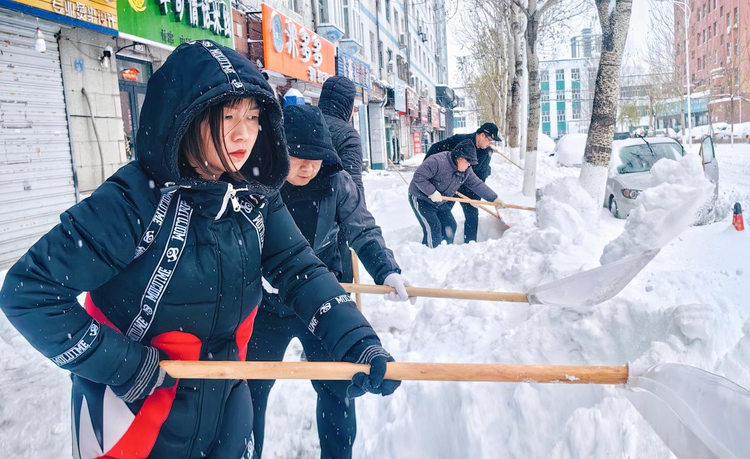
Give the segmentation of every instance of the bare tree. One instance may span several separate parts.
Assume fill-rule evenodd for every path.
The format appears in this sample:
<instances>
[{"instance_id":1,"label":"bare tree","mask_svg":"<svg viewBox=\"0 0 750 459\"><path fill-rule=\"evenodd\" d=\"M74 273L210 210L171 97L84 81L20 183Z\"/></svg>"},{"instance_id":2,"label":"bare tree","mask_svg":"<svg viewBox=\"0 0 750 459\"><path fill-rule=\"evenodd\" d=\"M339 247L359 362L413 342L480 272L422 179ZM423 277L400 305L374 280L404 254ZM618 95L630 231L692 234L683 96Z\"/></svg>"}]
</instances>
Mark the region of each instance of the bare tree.
<instances>
[{"instance_id":1,"label":"bare tree","mask_svg":"<svg viewBox=\"0 0 750 459\"><path fill-rule=\"evenodd\" d=\"M527 62L529 109L526 141L527 139L524 171L523 192L525 196L533 196L535 192L538 138L541 120L541 105L540 101L541 93L539 71L539 56L537 52L537 44L543 33L550 37L556 30L565 29L571 18L584 13L587 8L587 2L583 0L566 1L556 0L514 0L515 5L524 15L526 19L525 35Z\"/></svg>"},{"instance_id":2,"label":"bare tree","mask_svg":"<svg viewBox=\"0 0 750 459\"><path fill-rule=\"evenodd\" d=\"M604 191L608 172L615 126L620 72L624 48L627 37L632 8L632 0L595 0L602 31L602 49L596 83L592 114L579 181L584 189L599 202L603 202Z\"/></svg>"}]
</instances>

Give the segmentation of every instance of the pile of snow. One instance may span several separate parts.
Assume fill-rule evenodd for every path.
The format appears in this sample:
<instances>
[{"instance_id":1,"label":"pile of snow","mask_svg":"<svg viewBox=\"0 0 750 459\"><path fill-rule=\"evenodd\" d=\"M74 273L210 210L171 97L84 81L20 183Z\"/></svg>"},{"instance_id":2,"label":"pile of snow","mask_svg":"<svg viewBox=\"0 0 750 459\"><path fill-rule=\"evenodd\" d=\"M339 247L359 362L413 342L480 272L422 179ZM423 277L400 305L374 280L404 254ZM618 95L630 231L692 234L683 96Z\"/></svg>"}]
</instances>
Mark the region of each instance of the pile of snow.
<instances>
[{"instance_id":1,"label":"pile of snow","mask_svg":"<svg viewBox=\"0 0 750 459\"><path fill-rule=\"evenodd\" d=\"M538 138L538 151L541 153L548 153L552 152L555 148L555 143L550 137L545 134L540 132Z\"/></svg>"},{"instance_id":2,"label":"pile of snow","mask_svg":"<svg viewBox=\"0 0 750 459\"><path fill-rule=\"evenodd\" d=\"M412 167L417 167L422 164L424 160L426 155L424 153L420 153L420 154L415 155L408 159L401 161L400 165Z\"/></svg>"},{"instance_id":3,"label":"pile of snow","mask_svg":"<svg viewBox=\"0 0 750 459\"><path fill-rule=\"evenodd\" d=\"M651 169L651 186L639 195L636 201L636 207L626 220L624 233L606 246L601 258L603 265L646 250L662 247L684 230L694 221L698 210L712 195L714 187L705 176L699 155L687 155L678 161L667 159L659 160Z\"/></svg>"},{"instance_id":4,"label":"pile of snow","mask_svg":"<svg viewBox=\"0 0 750 459\"><path fill-rule=\"evenodd\" d=\"M542 197L537 204L537 225L542 232L553 231L573 242L577 241L583 232L596 230L600 213L600 208L591 196L581 188L578 180L573 177L566 177L552 182L542 189Z\"/></svg>"},{"instance_id":5,"label":"pile of snow","mask_svg":"<svg viewBox=\"0 0 750 459\"><path fill-rule=\"evenodd\" d=\"M565 134L558 142L553 152L559 164L569 167L580 167L582 163L587 139L587 134Z\"/></svg>"}]
</instances>

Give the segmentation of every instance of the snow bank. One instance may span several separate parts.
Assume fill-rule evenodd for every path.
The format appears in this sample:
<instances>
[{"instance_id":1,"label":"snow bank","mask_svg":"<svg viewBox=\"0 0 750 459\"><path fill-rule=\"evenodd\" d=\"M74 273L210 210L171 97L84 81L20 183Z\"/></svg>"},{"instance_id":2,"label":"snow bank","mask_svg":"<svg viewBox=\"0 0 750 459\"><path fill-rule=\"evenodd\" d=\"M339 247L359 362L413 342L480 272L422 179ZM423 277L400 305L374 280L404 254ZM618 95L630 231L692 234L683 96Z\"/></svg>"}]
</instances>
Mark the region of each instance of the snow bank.
<instances>
[{"instance_id":1,"label":"snow bank","mask_svg":"<svg viewBox=\"0 0 750 459\"><path fill-rule=\"evenodd\" d=\"M567 177L553 181L542 189L542 197L537 204L537 223L540 231L556 231L571 241L576 241L584 231L592 231L596 229L600 212L599 207L596 203L580 185L578 180L572 177Z\"/></svg>"},{"instance_id":2,"label":"snow bank","mask_svg":"<svg viewBox=\"0 0 750 459\"><path fill-rule=\"evenodd\" d=\"M558 163L562 165L570 167L579 166L582 164L587 137L587 134L565 134L557 143L554 153Z\"/></svg>"},{"instance_id":3,"label":"snow bank","mask_svg":"<svg viewBox=\"0 0 750 459\"><path fill-rule=\"evenodd\" d=\"M540 132L538 139L538 151L544 153L549 153L554 150L556 146L554 141L550 137L545 134Z\"/></svg>"},{"instance_id":4,"label":"snow bank","mask_svg":"<svg viewBox=\"0 0 750 459\"><path fill-rule=\"evenodd\" d=\"M664 159L657 162L651 170L652 186L639 195L636 201L637 206L626 220L624 233L606 246L601 258L601 263L606 264L643 251L662 247L684 230L694 221L698 210L713 194L713 184L705 177L699 155L687 155L679 161Z\"/></svg>"}]
</instances>

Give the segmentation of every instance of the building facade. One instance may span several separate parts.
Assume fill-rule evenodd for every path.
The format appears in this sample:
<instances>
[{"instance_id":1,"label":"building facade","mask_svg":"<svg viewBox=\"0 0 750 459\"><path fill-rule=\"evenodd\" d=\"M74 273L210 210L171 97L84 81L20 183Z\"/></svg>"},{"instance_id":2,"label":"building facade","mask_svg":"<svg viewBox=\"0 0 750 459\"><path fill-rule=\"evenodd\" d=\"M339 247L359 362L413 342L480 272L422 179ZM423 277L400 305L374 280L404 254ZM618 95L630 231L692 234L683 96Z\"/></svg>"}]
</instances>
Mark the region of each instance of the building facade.
<instances>
[{"instance_id":1,"label":"building facade","mask_svg":"<svg viewBox=\"0 0 750 459\"><path fill-rule=\"evenodd\" d=\"M694 126L716 122L750 122L750 55L750 4L745 0L686 0L690 7L688 27L684 26L684 13L681 7L675 6L675 64L676 72L684 82L686 73L685 57L686 37L689 50L690 84L692 93L699 93L699 97L691 97L691 108ZM705 98L705 111L701 111L703 103Z\"/></svg>"},{"instance_id":2,"label":"building facade","mask_svg":"<svg viewBox=\"0 0 750 459\"><path fill-rule=\"evenodd\" d=\"M540 61L541 109L541 128L543 133L555 139L569 133L586 133L589 126L599 59L588 57Z\"/></svg>"},{"instance_id":3,"label":"building facade","mask_svg":"<svg viewBox=\"0 0 750 459\"><path fill-rule=\"evenodd\" d=\"M455 95L455 107L453 110L453 134L464 134L476 132L479 127L479 120L477 108L475 102L467 93L464 87L453 88Z\"/></svg>"}]
</instances>

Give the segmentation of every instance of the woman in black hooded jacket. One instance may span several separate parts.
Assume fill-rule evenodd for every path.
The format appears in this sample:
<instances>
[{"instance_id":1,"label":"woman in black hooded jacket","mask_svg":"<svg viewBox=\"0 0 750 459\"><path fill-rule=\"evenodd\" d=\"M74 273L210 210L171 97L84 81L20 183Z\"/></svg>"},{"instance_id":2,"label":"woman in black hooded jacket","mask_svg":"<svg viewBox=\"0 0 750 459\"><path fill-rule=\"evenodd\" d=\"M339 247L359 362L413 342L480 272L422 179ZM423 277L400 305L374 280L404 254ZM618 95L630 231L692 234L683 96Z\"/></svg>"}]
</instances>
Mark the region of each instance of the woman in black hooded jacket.
<instances>
[{"instance_id":1,"label":"woman in black hooded jacket","mask_svg":"<svg viewBox=\"0 0 750 459\"><path fill-rule=\"evenodd\" d=\"M8 272L0 296L0 306L14 326L43 354L72 375L73 445L74 457L252 457L252 401L245 380L173 380L158 367L161 359L196 360L244 360L262 292L261 279L265 276L335 360L371 363L371 377L360 373L356 381L364 391L381 387L387 356L376 335L326 267L316 257L294 223L278 193L289 167L280 108L270 87L254 65L234 51L206 40L181 44L150 80L137 137L139 158L119 170L87 198L61 215L61 223L44 236ZM88 292L84 309L76 301L80 292Z\"/></svg>"}]
</instances>

